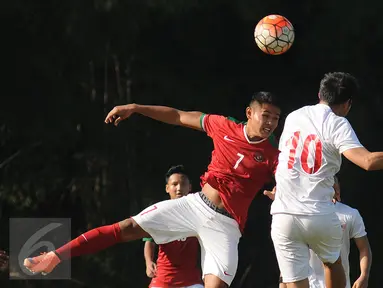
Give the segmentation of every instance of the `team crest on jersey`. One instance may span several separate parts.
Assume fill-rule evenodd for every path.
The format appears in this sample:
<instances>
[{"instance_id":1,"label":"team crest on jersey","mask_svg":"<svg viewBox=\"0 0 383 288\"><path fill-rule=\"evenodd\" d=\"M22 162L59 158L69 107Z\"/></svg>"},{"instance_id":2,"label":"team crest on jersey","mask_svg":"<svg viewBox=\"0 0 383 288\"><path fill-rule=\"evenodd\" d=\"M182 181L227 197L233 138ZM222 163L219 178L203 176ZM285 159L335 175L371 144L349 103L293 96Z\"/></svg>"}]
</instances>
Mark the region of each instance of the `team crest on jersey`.
<instances>
[{"instance_id":1,"label":"team crest on jersey","mask_svg":"<svg viewBox=\"0 0 383 288\"><path fill-rule=\"evenodd\" d=\"M255 151L254 159L258 162L262 162L264 161L264 157L262 153L257 151L256 153Z\"/></svg>"}]
</instances>

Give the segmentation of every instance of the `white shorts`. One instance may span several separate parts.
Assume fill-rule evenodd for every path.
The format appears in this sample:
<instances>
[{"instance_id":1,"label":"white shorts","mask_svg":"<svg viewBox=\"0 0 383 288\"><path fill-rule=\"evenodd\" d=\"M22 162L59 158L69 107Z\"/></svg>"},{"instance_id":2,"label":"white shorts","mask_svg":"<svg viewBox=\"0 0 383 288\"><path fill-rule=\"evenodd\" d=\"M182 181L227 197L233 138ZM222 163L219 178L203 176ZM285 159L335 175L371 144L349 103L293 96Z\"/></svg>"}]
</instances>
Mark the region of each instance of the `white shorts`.
<instances>
[{"instance_id":1,"label":"white shorts","mask_svg":"<svg viewBox=\"0 0 383 288\"><path fill-rule=\"evenodd\" d=\"M203 288L205 287L201 284L195 284L190 286L178 287L179 288ZM162 287L150 287L153 288L164 288Z\"/></svg>"},{"instance_id":2,"label":"white shorts","mask_svg":"<svg viewBox=\"0 0 383 288\"><path fill-rule=\"evenodd\" d=\"M310 257L309 248L313 250L318 256L321 261L325 263L333 263L339 258L342 242L342 233L341 222L335 213L325 215L312 215L308 216L284 214L275 214L272 218L272 226L271 235L273 242L280 271L282 276L283 282L287 283L292 282L296 282L309 277L310 273L309 259Z\"/></svg>"},{"instance_id":3,"label":"white shorts","mask_svg":"<svg viewBox=\"0 0 383 288\"><path fill-rule=\"evenodd\" d=\"M189 237L198 237L201 248L201 263L203 275L212 274L216 276L229 285L230 285L236 273L238 262L238 245L241 235L238 224L235 220L216 212L205 204L198 193L193 193L178 199L162 201L147 208L133 218L141 228L149 234L157 244L163 244Z\"/></svg>"}]
</instances>

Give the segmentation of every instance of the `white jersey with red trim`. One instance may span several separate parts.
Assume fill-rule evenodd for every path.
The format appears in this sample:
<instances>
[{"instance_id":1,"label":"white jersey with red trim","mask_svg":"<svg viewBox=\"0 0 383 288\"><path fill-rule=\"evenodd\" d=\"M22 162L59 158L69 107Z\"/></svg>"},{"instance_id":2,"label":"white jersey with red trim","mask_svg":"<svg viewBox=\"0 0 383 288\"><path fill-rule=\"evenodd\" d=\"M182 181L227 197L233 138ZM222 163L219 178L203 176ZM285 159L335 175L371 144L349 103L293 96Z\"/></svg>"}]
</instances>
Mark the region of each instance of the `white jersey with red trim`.
<instances>
[{"instance_id":1,"label":"white jersey with red trim","mask_svg":"<svg viewBox=\"0 0 383 288\"><path fill-rule=\"evenodd\" d=\"M367 234L363 220L358 210L337 201L334 205L336 213L338 217L341 222L341 226L343 231L343 238L342 242L341 255L342 265L344 269L346 277L346 288L351 288L351 284L350 280L349 269L350 239L354 239L363 237L367 235ZM310 266L312 270L310 277L309 275L310 288L325 288L325 281L324 270L322 262L314 252L310 249Z\"/></svg>"},{"instance_id":2,"label":"white jersey with red trim","mask_svg":"<svg viewBox=\"0 0 383 288\"><path fill-rule=\"evenodd\" d=\"M332 202L334 191L333 187L335 174L339 171L341 164L341 154L347 150L355 148L362 147L353 129L347 119L334 114L329 106L321 104L306 106L290 113L286 119L284 129L279 142L279 161L276 172L277 193L271 208L271 214L284 213L298 215L322 215L334 212L334 206Z\"/></svg>"}]
</instances>

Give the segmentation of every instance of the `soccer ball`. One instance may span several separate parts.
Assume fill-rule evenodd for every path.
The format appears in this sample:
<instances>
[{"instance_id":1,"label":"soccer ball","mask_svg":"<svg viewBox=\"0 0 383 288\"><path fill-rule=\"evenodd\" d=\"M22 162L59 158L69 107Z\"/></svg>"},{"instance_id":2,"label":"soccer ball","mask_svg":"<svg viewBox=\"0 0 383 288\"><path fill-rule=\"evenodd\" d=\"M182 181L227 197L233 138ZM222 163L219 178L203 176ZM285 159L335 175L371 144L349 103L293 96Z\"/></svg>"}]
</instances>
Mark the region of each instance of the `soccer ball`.
<instances>
[{"instance_id":1,"label":"soccer ball","mask_svg":"<svg viewBox=\"0 0 383 288\"><path fill-rule=\"evenodd\" d=\"M294 41L295 36L294 29L292 25L289 20L284 17L280 15L268 15L258 22L254 32L254 35L257 46L264 52L271 55L279 55L285 53L292 45Z\"/></svg>"}]
</instances>

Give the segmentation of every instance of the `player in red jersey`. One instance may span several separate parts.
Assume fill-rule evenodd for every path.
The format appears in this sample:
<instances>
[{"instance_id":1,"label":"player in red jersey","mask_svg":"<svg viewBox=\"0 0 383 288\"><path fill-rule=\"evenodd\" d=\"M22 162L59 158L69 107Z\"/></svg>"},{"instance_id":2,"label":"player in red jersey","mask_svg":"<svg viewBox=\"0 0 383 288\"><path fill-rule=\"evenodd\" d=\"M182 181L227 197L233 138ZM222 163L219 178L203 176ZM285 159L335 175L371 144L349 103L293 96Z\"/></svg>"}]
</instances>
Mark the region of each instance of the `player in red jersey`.
<instances>
[{"instance_id":1,"label":"player in red jersey","mask_svg":"<svg viewBox=\"0 0 383 288\"><path fill-rule=\"evenodd\" d=\"M56 250L41 256L25 259L24 264L27 268L36 273L49 273L62 260L99 251L117 243L129 241L151 236L157 244L165 244L184 237L198 237L201 247L201 259L205 287L212 288L229 287L236 273L238 261L238 245L247 217L247 211L252 200L262 186L271 180L277 164L278 150L273 145L272 133L278 125L280 110L273 95L268 92L259 92L254 95L246 109L247 123L239 123L223 116L204 114L200 112L187 112L168 107L131 104L115 107L107 116L104 122L116 124L136 113L170 124L183 126L206 132L212 138L214 145L211 162L206 173L202 177L202 192L188 195L179 199L163 201L149 207L136 216L112 225L100 227L89 231Z\"/></svg>"},{"instance_id":2,"label":"player in red jersey","mask_svg":"<svg viewBox=\"0 0 383 288\"><path fill-rule=\"evenodd\" d=\"M159 245L158 257L156 264L154 261L155 243L152 238L144 238L145 243L144 254L146 265L146 275L152 279L149 288L176 288L180 287L189 288L203 288L201 272L198 266L199 243L197 237L190 237L181 239L168 243ZM171 199L177 199L187 195L191 192L191 186L189 178L183 166L180 165L171 167L165 175L166 187L166 191L169 195Z\"/></svg>"}]
</instances>

